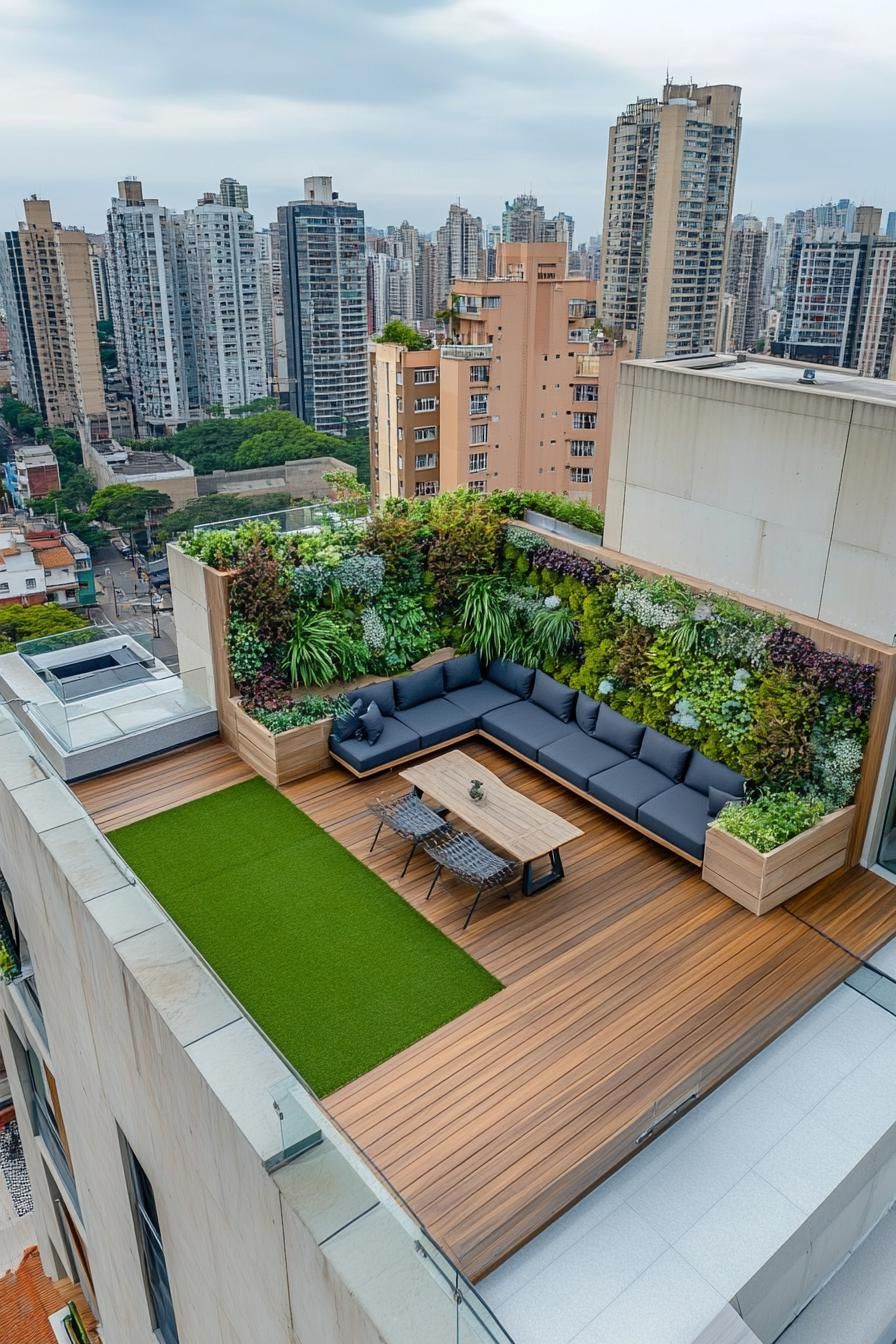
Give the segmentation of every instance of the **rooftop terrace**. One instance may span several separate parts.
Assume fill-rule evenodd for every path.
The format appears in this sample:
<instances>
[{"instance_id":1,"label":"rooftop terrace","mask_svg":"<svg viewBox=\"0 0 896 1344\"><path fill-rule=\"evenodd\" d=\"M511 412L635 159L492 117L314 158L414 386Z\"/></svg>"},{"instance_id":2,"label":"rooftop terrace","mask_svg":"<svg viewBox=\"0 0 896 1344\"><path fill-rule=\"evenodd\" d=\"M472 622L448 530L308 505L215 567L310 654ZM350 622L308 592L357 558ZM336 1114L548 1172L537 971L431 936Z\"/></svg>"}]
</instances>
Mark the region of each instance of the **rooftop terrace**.
<instances>
[{"instance_id":1,"label":"rooftop terrace","mask_svg":"<svg viewBox=\"0 0 896 1344\"><path fill-rule=\"evenodd\" d=\"M564 850L567 881L530 899L487 896L466 932L464 895L446 883L426 902L431 866L421 855L400 878L406 847L384 841L368 856L374 826L365 804L378 794L398 789L397 779L354 780L334 767L280 791L502 983L504 988L328 1096L326 1108L472 1280L480 1279L565 1211L690 1105L785 1030L896 931L891 885L862 868L829 880L758 920L703 882L694 868L494 747L475 742L470 753L530 798L560 812L584 832ZM220 743L209 743L76 785L78 797L106 832L235 783L252 773ZM295 977L295 966L284 966L271 939L270 960L255 960L252 975ZM281 987L288 1014L290 980ZM259 883L259 912L268 894Z\"/></svg>"}]
</instances>

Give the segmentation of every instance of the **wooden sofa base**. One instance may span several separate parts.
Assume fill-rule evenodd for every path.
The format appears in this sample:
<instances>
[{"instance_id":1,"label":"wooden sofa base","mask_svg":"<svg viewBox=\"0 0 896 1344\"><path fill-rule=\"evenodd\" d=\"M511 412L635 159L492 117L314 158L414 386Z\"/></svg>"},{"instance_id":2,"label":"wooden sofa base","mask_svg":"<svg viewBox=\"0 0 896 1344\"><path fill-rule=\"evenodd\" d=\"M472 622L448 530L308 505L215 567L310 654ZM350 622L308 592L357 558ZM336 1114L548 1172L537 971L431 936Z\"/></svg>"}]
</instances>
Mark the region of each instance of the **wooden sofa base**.
<instances>
[{"instance_id":1,"label":"wooden sofa base","mask_svg":"<svg viewBox=\"0 0 896 1344\"><path fill-rule=\"evenodd\" d=\"M702 861L625 816L537 762L481 729L471 731L365 771L359 771L330 750L330 755L335 762L357 778L362 779L400 768L408 762L456 746L460 743L478 737L505 751L577 795L622 823L669 850L681 858L698 867L702 866Z\"/></svg>"}]
</instances>

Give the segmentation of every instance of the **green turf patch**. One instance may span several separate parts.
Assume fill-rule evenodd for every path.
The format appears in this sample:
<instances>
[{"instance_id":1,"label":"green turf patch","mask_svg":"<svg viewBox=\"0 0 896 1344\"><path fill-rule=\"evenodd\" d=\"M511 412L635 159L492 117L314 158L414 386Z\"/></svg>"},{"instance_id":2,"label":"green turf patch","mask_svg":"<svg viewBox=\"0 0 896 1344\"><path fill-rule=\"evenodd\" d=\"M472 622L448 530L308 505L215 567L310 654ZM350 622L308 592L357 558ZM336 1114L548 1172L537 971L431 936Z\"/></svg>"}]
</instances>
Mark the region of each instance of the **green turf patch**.
<instances>
[{"instance_id":1,"label":"green turf patch","mask_svg":"<svg viewBox=\"0 0 896 1344\"><path fill-rule=\"evenodd\" d=\"M246 1009L319 1096L330 1093L495 993L501 984L321 828L262 779L254 779L112 832L114 845Z\"/></svg>"}]
</instances>

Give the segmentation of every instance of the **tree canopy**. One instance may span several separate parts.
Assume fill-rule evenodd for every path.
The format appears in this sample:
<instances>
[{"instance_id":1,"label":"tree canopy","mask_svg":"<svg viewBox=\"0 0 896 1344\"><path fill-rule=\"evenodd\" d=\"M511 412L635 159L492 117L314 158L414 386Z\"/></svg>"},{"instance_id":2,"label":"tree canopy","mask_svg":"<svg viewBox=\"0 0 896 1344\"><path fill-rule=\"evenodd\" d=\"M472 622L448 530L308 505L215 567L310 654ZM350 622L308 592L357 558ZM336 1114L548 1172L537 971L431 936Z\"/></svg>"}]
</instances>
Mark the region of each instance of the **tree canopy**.
<instances>
[{"instance_id":1,"label":"tree canopy","mask_svg":"<svg viewBox=\"0 0 896 1344\"><path fill-rule=\"evenodd\" d=\"M393 319L385 324L380 335L374 339L381 343L397 343L412 351L432 348L431 338L408 324L398 319Z\"/></svg>"},{"instance_id":2,"label":"tree canopy","mask_svg":"<svg viewBox=\"0 0 896 1344\"><path fill-rule=\"evenodd\" d=\"M121 529L133 531L143 527L146 513L163 513L171 510L172 502L168 495L156 490L149 490L126 484L113 484L98 490L92 499L88 513L88 519L105 521Z\"/></svg>"},{"instance_id":3,"label":"tree canopy","mask_svg":"<svg viewBox=\"0 0 896 1344\"><path fill-rule=\"evenodd\" d=\"M85 626L87 622L84 616L53 603L46 603L41 605L21 606L16 604L0 607L0 653L14 652L17 643L30 639L50 635Z\"/></svg>"},{"instance_id":4,"label":"tree canopy","mask_svg":"<svg viewBox=\"0 0 896 1344\"><path fill-rule=\"evenodd\" d=\"M67 430L59 428L51 430L45 425L36 411L25 403L11 396L5 396L0 411L9 428L20 435L33 436L36 441L45 442L51 447L57 459L61 485L66 485L73 475L84 467L79 439Z\"/></svg>"},{"instance_id":5,"label":"tree canopy","mask_svg":"<svg viewBox=\"0 0 896 1344\"><path fill-rule=\"evenodd\" d=\"M279 465L287 461L324 456L333 456L355 467L361 480L370 483L369 451L366 425L352 428L345 438L319 432L288 411L273 409L238 417L213 418L185 428L164 442L166 449L190 463L198 474L208 474L217 470L237 470L242 468ZM151 446L159 447L154 440Z\"/></svg>"},{"instance_id":6,"label":"tree canopy","mask_svg":"<svg viewBox=\"0 0 896 1344\"><path fill-rule=\"evenodd\" d=\"M244 496L228 494L218 494L205 496L189 501L181 508L166 515L156 531L156 539L161 542L173 538L201 523L214 522L289 508L293 500L288 492L275 492L261 496Z\"/></svg>"}]
</instances>

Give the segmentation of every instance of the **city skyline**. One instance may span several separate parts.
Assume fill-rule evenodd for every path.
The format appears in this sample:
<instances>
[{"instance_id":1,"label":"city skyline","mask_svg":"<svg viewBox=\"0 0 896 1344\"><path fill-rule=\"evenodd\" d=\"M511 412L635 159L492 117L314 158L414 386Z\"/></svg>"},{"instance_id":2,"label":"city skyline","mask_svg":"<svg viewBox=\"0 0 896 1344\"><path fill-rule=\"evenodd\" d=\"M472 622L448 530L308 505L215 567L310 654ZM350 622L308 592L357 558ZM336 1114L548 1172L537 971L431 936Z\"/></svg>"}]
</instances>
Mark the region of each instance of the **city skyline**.
<instances>
[{"instance_id":1,"label":"city skyline","mask_svg":"<svg viewBox=\"0 0 896 1344\"><path fill-rule=\"evenodd\" d=\"M635 52L622 16L602 16L599 37L582 0L569 0L562 29L532 1L432 0L418 5L394 0L374 13L352 0L352 40L346 43L332 21L274 1L250 16L234 8L223 24L204 23L204 4L163 5L165 21L137 36L137 14L107 24L105 0L89 0L70 13L54 0L3 0L9 136L0 181L0 219L15 224L21 198L33 192L53 199L61 217L99 232L108 200L108 183L133 172L175 208L186 208L199 163L210 181L229 174L248 184L255 219L269 222L277 205L301 195L300 184L307 173L332 173L377 227L409 218L424 232L439 227L448 201L458 200L487 223L498 222L505 198L532 189L550 213L561 208L576 217L579 239L596 232L601 215L607 129L628 100L653 93L667 65L674 78L736 82L744 88L744 131L735 210L780 217L798 198L821 200L846 190L857 200L894 205L887 175L886 112L895 99L885 73L887 15L874 15L874 42L862 37L864 0L842 17L826 2L808 27L774 15L775 43L767 43L771 12L766 3L726 20L725 34L701 4L670 26L647 0ZM196 43L204 44L203 70L231 70L226 91L196 69ZM338 60L344 77L334 83L314 74ZM847 43L855 58L847 71L837 63L837 49ZM115 82L96 81L98 51ZM396 115L406 121L401 137L387 137ZM295 56L300 43L307 60L297 82ZM488 110L476 100L485 79L490 91ZM871 99L880 114L862 118ZM389 174L382 173L387 138Z\"/></svg>"}]
</instances>

